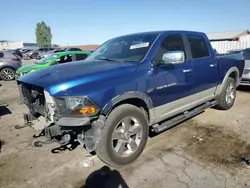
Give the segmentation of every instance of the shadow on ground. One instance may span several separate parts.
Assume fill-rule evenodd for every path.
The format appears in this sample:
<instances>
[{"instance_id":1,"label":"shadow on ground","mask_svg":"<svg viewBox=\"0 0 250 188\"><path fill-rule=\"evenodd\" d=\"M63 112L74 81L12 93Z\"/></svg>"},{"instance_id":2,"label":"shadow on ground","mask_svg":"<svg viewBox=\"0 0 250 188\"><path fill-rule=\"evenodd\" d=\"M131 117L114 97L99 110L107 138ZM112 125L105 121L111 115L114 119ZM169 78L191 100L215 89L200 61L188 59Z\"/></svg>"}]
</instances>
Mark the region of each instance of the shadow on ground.
<instances>
[{"instance_id":1,"label":"shadow on ground","mask_svg":"<svg viewBox=\"0 0 250 188\"><path fill-rule=\"evenodd\" d=\"M120 173L116 170L111 170L108 166L104 166L101 168L93 172L88 176L84 185L79 187L80 188L127 188L129 187L125 181Z\"/></svg>"},{"instance_id":2,"label":"shadow on ground","mask_svg":"<svg viewBox=\"0 0 250 188\"><path fill-rule=\"evenodd\" d=\"M0 154L1 152L2 146L3 146L5 142L2 140L0 140Z\"/></svg>"},{"instance_id":3,"label":"shadow on ground","mask_svg":"<svg viewBox=\"0 0 250 188\"><path fill-rule=\"evenodd\" d=\"M6 115L11 114L11 111L6 107L9 105L0 105L0 117Z\"/></svg>"},{"instance_id":4,"label":"shadow on ground","mask_svg":"<svg viewBox=\"0 0 250 188\"><path fill-rule=\"evenodd\" d=\"M238 91L249 92L250 92L250 86L239 86L237 89Z\"/></svg>"}]
</instances>

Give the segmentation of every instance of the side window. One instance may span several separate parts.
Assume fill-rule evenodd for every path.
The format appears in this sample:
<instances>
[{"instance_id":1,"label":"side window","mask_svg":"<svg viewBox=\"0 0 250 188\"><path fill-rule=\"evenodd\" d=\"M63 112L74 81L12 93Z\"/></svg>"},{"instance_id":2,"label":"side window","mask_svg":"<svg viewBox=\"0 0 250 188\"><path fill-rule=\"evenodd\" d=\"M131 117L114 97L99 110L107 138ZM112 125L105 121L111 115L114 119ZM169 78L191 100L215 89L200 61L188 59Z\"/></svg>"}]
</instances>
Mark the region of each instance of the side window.
<instances>
[{"instance_id":1,"label":"side window","mask_svg":"<svg viewBox=\"0 0 250 188\"><path fill-rule=\"evenodd\" d=\"M55 61L60 64L70 62L72 62L72 55L66 55L62 56Z\"/></svg>"},{"instance_id":2,"label":"side window","mask_svg":"<svg viewBox=\"0 0 250 188\"><path fill-rule=\"evenodd\" d=\"M77 61L83 60L87 58L89 56L86 54L75 54L76 60Z\"/></svg>"},{"instance_id":3,"label":"side window","mask_svg":"<svg viewBox=\"0 0 250 188\"><path fill-rule=\"evenodd\" d=\"M210 56L208 48L206 43L203 37L198 35L189 35L188 33L187 37L190 47L192 55L192 56L194 59L197 58L201 58Z\"/></svg>"},{"instance_id":4,"label":"side window","mask_svg":"<svg viewBox=\"0 0 250 188\"><path fill-rule=\"evenodd\" d=\"M83 51L81 49L77 48L73 48L72 52L73 51Z\"/></svg>"},{"instance_id":5,"label":"side window","mask_svg":"<svg viewBox=\"0 0 250 188\"><path fill-rule=\"evenodd\" d=\"M162 58L164 53L172 51L177 51L175 50L182 51L183 51L185 55L185 60L186 58L186 54L183 39L181 35L170 35L165 38L165 39L162 43L160 47L156 53L154 59L156 61L159 63L162 62Z\"/></svg>"}]
</instances>

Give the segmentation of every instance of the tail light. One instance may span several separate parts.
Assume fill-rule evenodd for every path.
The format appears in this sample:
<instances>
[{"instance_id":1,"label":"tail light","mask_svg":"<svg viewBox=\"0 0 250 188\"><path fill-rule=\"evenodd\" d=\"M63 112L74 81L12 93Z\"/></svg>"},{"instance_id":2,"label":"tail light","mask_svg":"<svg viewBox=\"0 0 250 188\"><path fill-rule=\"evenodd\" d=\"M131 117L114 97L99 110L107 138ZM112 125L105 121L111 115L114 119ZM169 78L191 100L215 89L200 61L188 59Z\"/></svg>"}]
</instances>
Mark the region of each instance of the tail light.
<instances>
[{"instance_id":1,"label":"tail light","mask_svg":"<svg viewBox=\"0 0 250 188\"><path fill-rule=\"evenodd\" d=\"M13 58L11 58L11 60L16 61L20 61L21 59L17 57Z\"/></svg>"}]
</instances>

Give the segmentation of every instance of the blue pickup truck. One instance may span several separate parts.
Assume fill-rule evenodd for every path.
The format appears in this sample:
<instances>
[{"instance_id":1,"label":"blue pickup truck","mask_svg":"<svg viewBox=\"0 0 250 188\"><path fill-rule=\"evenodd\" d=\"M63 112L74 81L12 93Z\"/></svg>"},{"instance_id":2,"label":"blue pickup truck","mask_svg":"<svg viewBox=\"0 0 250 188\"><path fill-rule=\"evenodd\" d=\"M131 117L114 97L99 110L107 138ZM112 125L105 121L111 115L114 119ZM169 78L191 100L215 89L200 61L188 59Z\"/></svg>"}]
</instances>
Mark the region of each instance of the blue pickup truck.
<instances>
[{"instance_id":1,"label":"blue pickup truck","mask_svg":"<svg viewBox=\"0 0 250 188\"><path fill-rule=\"evenodd\" d=\"M213 106L222 110L228 110L233 106L236 95L236 88L240 82L245 64L242 54L227 55L216 57L207 36L203 33L187 31L160 31L131 34L109 40L103 44L84 61L51 67L33 72L22 77L17 81L23 101L29 109L29 113L23 115L26 125L34 122L36 118L45 118L47 123L42 126L46 138L63 145L76 141L86 148L88 152L95 152L101 160L112 166L126 165L137 159L142 152L148 139L149 129L157 133L164 131L191 117L196 115L208 108Z\"/></svg>"}]
</instances>

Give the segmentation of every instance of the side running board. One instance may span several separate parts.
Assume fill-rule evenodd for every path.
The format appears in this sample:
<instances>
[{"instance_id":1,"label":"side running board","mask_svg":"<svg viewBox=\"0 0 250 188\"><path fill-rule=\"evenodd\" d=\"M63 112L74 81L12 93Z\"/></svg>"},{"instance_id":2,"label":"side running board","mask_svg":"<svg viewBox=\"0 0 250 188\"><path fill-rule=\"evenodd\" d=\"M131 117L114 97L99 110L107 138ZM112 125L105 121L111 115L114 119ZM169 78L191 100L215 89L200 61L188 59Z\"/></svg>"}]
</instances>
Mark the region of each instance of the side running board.
<instances>
[{"instance_id":1,"label":"side running board","mask_svg":"<svg viewBox=\"0 0 250 188\"><path fill-rule=\"evenodd\" d=\"M210 101L212 102L208 102L193 109L185 112L173 118L167 120L159 124L157 124L153 125L153 131L157 133L159 133L166 130L171 128L180 123L184 121L201 113L206 109L210 107L212 107L216 105L217 103L217 101Z\"/></svg>"}]
</instances>

